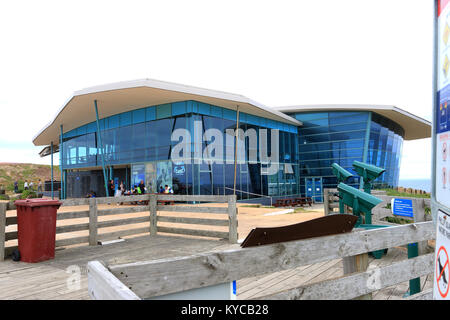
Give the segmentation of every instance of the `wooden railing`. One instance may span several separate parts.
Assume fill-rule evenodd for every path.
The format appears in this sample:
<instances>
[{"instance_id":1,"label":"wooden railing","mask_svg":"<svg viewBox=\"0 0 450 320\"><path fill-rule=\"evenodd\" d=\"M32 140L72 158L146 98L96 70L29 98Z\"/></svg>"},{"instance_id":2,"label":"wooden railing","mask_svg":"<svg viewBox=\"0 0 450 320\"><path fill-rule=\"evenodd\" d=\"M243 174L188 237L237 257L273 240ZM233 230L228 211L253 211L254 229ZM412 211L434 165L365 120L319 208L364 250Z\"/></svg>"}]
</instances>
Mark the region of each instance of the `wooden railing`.
<instances>
[{"instance_id":1,"label":"wooden railing","mask_svg":"<svg viewBox=\"0 0 450 320\"><path fill-rule=\"evenodd\" d=\"M88 263L89 294L96 299L112 298L117 299L142 299L205 287L294 268L340 258L367 256L367 252L429 240L435 238L435 227L431 221L406 225L376 229L274 244L245 248L237 248L182 257L118 265L104 266L98 261L92 261ZM434 268L434 254L430 253L378 268L351 273L339 278L324 281L278 292L258 299L352 299L367 295L375 291L432 273ZM430 290L411 296L410 299L432 299Z\"/></svg>"},{"instance_id":2,"label":"wooden railing","mask_svg":"<svg viewBox=\"0 0 450 320\"><path fill-rule=\"evenodd\" d=\"M97 245L99 241L139 234L146 234L155 235L159 232L228 239L232 243L236 243L238 238L237 223L236 196L195 196L150 194L144 195L82 199L72 199L62 200L62 207L89 205L89 210L63 212L57 213L57 221L72 219L88 219L87 223L70 224L56 227L56 235L60 234L81 231L89 231L89 235L56 240L55 246L60 247L78 244L87 243L92 246ZM6 217L6 211L17 209L13 203L0 203L0 261L11 254L18 246L5 246L6 241L18 239L18 231L6 231L6 226L17 225L17 216ZM158 215L158 211L189 212L201 213L222 214L228 215L228 219L210 219L187 217L164 216ZM178 224L190 224L228 227L228 232L158 226L158 222L168 222ZM189 205L162 205L157 203L162 201L177 202L204 202L227 203L227 207L213 207ZM134 228L105 233L98 233L101 228L115 227L132 224L145 223L149 223L148 227ZM133 213L148 212L149 214L141 217L137 217L104 221L99 221L98 217ZM133 203L139 203L139 205L104 209L99 209L98 204L116 204L118 203L128 204Z\"/></svg>"},{"instance_id":3,"label":"wooden railing","mask_svg":"<svg viewBox=\"0 0 450 320\"><path fill-rule=\"evenodd\" d=\"M380 220L387 217L394 217L390 208L386 208L391 202L392 198L401 199L411 199L413 206L414 216L413 218L405 217L401 217L407 220L418 222L431 221L431 215L426 215L426 208L430 208L431 200L428 198L406 197L402 196L388 196L383 191L373 190L372 194L382 200L382 202L372 209L373 220ZM339 210L339 199L337 195L338 191L337 189L332 189L324 188L324 209L325 215L331 214ZM345 212L348 212L347 207Z\"/></svg>"}]
</instances>

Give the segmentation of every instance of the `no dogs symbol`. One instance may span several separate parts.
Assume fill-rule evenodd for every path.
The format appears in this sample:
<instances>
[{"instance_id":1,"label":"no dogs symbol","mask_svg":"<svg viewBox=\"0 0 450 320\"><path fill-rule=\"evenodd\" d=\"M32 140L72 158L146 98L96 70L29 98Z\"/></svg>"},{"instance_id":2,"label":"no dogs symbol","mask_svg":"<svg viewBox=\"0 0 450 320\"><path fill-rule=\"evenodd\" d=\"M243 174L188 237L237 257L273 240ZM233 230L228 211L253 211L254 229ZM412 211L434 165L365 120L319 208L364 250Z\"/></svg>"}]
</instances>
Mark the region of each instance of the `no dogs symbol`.
<instances>
[{"instance_id":1,"label":"no dogs symbol","mask_svg":"<svg viewBox=\"0 0 450 320\"><path fill-rule=\"evenodd\" d=\"M449 258L446 249L442 245L438 251L436 258L436 277L437 287L440 295L443 299L447 296L450 287L448 282L449 280L450 271L449 262Z\"/></svg>"}]
</instances>

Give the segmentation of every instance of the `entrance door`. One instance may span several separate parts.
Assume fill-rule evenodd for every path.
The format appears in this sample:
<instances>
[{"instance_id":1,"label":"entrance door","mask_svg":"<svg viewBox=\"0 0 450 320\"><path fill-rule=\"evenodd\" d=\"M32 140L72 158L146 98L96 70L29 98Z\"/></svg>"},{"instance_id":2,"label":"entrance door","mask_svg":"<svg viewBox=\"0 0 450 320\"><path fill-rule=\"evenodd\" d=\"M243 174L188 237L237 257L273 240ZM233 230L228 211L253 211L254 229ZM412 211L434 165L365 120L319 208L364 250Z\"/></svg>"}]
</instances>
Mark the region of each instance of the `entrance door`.
<instances>
[{"instance_id":1,"label":"entrance door","mask_svg":"<svg viewBox=\"0 0 450 320\"><path fill-rule=\"evenodd\" d=\"M322 177L312 177L308 178L305 178L306 196L306 197L310 197L317 203L321 203L323 202L322 183Z\"/></svg>"}]
</instances>

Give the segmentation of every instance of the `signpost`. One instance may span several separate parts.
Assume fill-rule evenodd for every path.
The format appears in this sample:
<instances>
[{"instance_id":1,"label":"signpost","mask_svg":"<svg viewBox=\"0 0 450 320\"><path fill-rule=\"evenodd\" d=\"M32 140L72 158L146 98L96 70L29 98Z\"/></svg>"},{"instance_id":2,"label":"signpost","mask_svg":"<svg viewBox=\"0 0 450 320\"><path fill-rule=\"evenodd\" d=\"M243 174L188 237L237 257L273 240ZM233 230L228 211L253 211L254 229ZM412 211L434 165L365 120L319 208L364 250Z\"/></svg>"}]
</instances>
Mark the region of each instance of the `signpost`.
<instances>
[{"instance_id":1,"label":"signpost","mask_svg":"<svg viewBox=\"0 0 450 320\"><path fill-rule=\"evenodd\" d=\"M450 295L448 295L449 290L450 270L449 256L448 254L450 247L450 216L440 210L439 210L436 223L437 224L436 243L436 247L435 262L433 298L438 300L449 299Z\"/></svg>"},{"instance_id":2,"label":"signpost","mask_svg":"<svg viewBox=\"0 0 450 320\"><path fill-rule=\"evenodd\" d=\"M450 0L434 0L434 59L433 100L432 155L433 159L431 203L433 220L436 225L435 265L433 291L433 299L446 300L450 300L449 287L448 281L450 280L449 258L448 254L450 251L450 181L449 177L450 169L450 159L448 156L448 147L450 144L450 77Z\"/></svg>"}]
</instances>

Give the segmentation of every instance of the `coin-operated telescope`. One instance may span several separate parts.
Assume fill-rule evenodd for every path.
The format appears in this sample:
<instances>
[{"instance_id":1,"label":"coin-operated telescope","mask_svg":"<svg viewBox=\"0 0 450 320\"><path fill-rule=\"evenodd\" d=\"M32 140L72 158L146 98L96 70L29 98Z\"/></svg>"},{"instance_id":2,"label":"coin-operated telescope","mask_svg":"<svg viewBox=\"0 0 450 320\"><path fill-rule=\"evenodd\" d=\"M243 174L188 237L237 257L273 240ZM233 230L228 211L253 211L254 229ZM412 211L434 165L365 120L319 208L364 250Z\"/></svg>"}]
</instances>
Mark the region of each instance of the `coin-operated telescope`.
<instances>
[{"instance_id":1,"label":"coin-operated telescope","mask_svg":"<svg viewBox=\"0 0 450 320\"><path fill-rule=\"evenodd\" d=\"M339 184L340 182L344 182L350 177L354 175L336 163L333 163L332 166L333 174L337 177Z\"/></svg>"},{"instance_id":2,"label":"coin-operated telescope","mask_svg":"<svg viewBox=\"0 0 450 320\"><path fill-rule=\"evenodd\" d=\"M379 177L380 175L386 171L384 168L382 168L369 164L358 161L354 161L352 165L354 169L358 174L360 176L363 178L364 185L363 186L365 192L369 194L371 193L372 181Z\"/></svg>"},{"instance_id":3,"label":"coin-operated telescope","mask_svg":"<svg viewBox=\"0 0 450 320\"><path fill-rule=\"evenodd\" d=\"M333 163L332 165L332 169L333 173L337 178L338 183L344 182L349 178L353 176L354 175L336 163ZM339 212L341 213L345 213L344 210L344 204L340 196L339 201Z\"/></svg>"},{"instance_id":4,"label":"coin-operated telescope","mask_svg":"<svg viewBox=\"0 0 450 320\"><path fill-rule=\"evenodd\" d=\"M377 205L382 202L382 200L372 195L355 188L347 185L341 182L337 187L343 200L344 204L352 208L353 210L353 215L357 215L358 219L355 225L355 229L357 227L366 229L383 228L387 226L381 225L375 225L371 224L371 218L369 224L367 221L367 217L371 217L371 210ZM376 259L380 259L387 251L387 249L383 249L371 252L370 252ZM365 224L362 224L362 215L366 216L365 217Z\"/></svg>"},{"instance_id":5,"label":"coin-operated telescope","mask_svg":"<svg viewBox=\"0 0 450 320\"><path fill-rule=\"evenodd\" d=\"M353 187L347 185L341 182L337 188L340 194L340 196L344 204L352 208L353 214L358 216L358 220L356 223L355 228L362 224L362 215L367 216L371 216L371 210L377 205L382 202L382 200L365 192L359 190Z\"/></svg>"}]
</instances>

